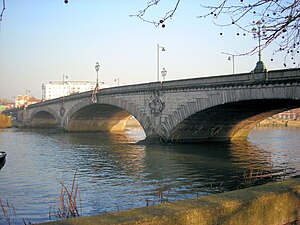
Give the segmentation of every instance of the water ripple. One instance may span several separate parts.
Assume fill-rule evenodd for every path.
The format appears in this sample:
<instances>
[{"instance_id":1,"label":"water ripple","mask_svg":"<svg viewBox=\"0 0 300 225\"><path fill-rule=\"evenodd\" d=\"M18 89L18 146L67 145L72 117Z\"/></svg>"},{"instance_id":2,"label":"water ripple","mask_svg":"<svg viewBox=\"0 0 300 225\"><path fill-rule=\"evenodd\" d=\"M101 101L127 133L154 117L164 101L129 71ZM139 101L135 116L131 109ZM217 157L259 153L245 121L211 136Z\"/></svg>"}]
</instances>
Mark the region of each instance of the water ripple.
<instances>
[{"instance_id":1,"label":"water ripple","mask_svg":"<svg viewBox=\"0 0 300 225\"><path fill-rule=\"evenodd\" d=\"M288 178L300 175L299 138L300 129L281 129L277 130L261 128L254 131L250 134L248 141L233 143L221 143L194 145L150 145L146 146L131 144L143 138L143 133L137 130L126 132L122 134L78 133L68 133L43 130L39 131L31 131L10 129L0 130L0 150L8 152L6 164L0 172L0 198L9 201L16 209L16 222L24 218L33 223L38 222L48 221L49 207L55 203L59 204L60 182L64 182L67 187L71 187L75 171L79 189L83 215L90 215L156 204L162 201L173 201L207 195Z\"/></svg>"}]
</instances>

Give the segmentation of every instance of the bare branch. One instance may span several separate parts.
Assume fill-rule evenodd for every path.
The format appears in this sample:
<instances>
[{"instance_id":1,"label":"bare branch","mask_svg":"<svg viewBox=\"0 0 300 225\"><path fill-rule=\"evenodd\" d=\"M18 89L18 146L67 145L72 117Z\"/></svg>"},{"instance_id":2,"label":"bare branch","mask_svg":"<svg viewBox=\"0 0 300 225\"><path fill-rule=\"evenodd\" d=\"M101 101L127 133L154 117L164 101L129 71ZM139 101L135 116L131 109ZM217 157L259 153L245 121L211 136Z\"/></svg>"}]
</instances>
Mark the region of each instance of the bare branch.
<instances>
[{"instance_id":1,"label":"bare branch","mask_svg":"<svg viewBox=\"0 0 300 225\"><path fill-rule=\"evenodd\" d=\"M6 9L5 6L5 0L3 0L2 3L2 10L0 16L0 23L2 21L5 9Z\"/></svg>"},{"instance_id":2,"label":"bare branch","mask_svg":"<svg viewBox=\"0 0 300 225\"><path fill-rule=\"evenodd\" d=\"M299 41L300 43L300 1L294 0L290 1L276 0L258 0L252 4L244 4L242 0L238 3L233 3L229 4L230 0L222 0L220 5L215 6L207 5L201 6L209 11L209 12L203 15L199 16L199 18L204 18L212 16L214 20L214 24L221 27L236 26L238 29L248 33L252 33L252 30L258 20L262 25L263 31L257 34L263 42L261 48L263 49L267 47L272 43L278 44L278 49L274 53L286 51L285 61L289 55L291 60L293 60L293 64L296 65L295 54L299 53L300 46ZM258 45L251 51L244 54L251 54L259 51ZM230 18L231 22L226 23L222 23L224 21L224 16ZM251 16L255 20L251 23L249 19ZM221 20L221 23L217 22Z\"/></svg>"},{"instance_id":3,"label":"bare branch","mask_svg":"<svg viewBox=\"0 0 300 225\"><path fill-rule=\"evenodd\" d=\"M153 24L158 27L159 26L161 25L164 29L165 25L165 21L172 18L177 10L178 8L178 6L181 0L177 0L177 1L173 9L165 13L165 15L158 20L153 20L145 19L144 17L146 13L149 9L150 8L154 6L158 5L158 2L159 4L161 0L150 0L152 1L148 2L146 7L138 12L138 14L134 14L129 16L132 17L136 17L140 19L145 22Z\"/></svg>"},{"instance_id":4,"label":"bare branch","mask_svg":"<svg viewBox=\"0 0 300 225\"><path fill-rule=\"evenodd\" d=\"M258 35L262 42L260 46L256 46L251 50L238 55L250 55L258 52L259 50L267 48L272 43L276 44L279 47L273 53L273 55L280 52L286 52L285 61L289 56L295 66L296 64L296 57L299 57L300 45L300 0L294 0L287 1L283 0L260 0L252 1L246 4L243 0L236 1L228 0L219 0L219 3L214 5L199 5L209 11L205 14L198 16L198 18L203 18L212 17L215 25L223 28L233 26L237 27L238 29L237 35L241 35L239 31L242 31L244 36L247 34L253 34L253 29L257 24L258 20L262 30L254 35L254 37ZM130 15L137 17L142 20L153 24L156 26L160 26L165 27L165 20L172 18L177 10L180 0L177 1L173 9L169 11L159 20L153 20L145 19L146 12L152 7L157 5L162 1L158 0L151 0L144 9L139 11L138 15ZM220 36L224 33L220 32Z\"/></svg>"}]
</instances>

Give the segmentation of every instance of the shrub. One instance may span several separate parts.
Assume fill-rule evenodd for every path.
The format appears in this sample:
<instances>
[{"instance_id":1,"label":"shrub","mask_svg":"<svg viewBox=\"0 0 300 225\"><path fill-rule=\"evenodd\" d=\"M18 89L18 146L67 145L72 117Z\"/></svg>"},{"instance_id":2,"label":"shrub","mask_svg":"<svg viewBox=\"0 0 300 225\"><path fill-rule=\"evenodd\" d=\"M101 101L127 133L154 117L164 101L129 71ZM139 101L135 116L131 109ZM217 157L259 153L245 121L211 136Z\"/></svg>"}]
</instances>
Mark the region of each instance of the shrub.
<instances>
[{"instance_id":1,"label":"shrub","mask_svg":"<svg viewBox=\"0 0 300 225\"><path fill-rule=\"evenodd\" d=\"M11 117L7 116L3 115L5 114L0 114L0 128L8 128L12 126L12 122Z\"/></svg>"}]
</instances>

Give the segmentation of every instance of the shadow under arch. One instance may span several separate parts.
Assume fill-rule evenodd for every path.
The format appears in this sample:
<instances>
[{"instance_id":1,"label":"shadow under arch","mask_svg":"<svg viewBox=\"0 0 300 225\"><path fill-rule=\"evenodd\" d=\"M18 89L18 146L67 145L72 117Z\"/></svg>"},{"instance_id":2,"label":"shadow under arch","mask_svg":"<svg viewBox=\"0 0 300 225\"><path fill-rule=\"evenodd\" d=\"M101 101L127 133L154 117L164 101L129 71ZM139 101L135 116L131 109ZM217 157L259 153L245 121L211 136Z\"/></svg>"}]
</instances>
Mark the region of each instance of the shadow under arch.
<instances>
[{"instance_id":1,"label":"shadow under arch","mask_svg":"<svg viewBox=\"0 0 300 225\"><path fill-rule=\"evenodd\" d=\"M28 127L37 128L56 128L60 126L60 120L57 118L59 118L54 111L50 112L45 110L41 111L39 111L35 113L31 116L30 122L28 123Z\"/></svg>"},{"instance_id":2,"label":"shadow under arch","mask_svg":"<svg viewBox=\"0 0 300 225\"><path fill-rule=\"evenodd\" d=\"M100 104L94 104L85 106L81 108L77 111L73 113L70 117L66 126L66 130L69 132L98 132L102 131L109 132L115 132L124 131L128 121L133 117L131 113L117 106L102 103ZM138 123L142 130L142 127L136 119L136 123Z\"/></svg>"},{"instance_id":3,"label":"shadow under arch","mask_svg":"<svg viewBox=\"0 0 300 225\"><path fill-rule=\"evenodd\" d=\"M267 100L250 100L221 104L198 112L190 116L177 125L171 132L167 141L172 142L193 143L209 141L221 141L242 140L246 139L249 133L257 123L271 116L284 111L300 107L300 100L282 99L269 99Z\"/></svg>"}]
</instances>

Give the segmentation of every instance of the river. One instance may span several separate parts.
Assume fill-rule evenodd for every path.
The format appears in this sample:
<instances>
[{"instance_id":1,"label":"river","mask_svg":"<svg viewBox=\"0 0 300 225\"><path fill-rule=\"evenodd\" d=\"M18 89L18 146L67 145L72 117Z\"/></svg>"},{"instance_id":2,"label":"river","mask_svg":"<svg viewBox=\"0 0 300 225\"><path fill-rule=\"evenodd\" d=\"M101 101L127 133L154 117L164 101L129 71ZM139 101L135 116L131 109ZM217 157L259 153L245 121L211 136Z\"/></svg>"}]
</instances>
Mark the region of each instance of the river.
<instances>
[{"instance_id":1,"label":"river","mask_svg":"<svg viewBox=\"0 0 300 225\"><path fill-rule=\"evenodd\" d=\"M61 182L70 190L75 172L80 195L77 200L80 213L84 216L157 204L162 201L173 201L218 193L300 176L300 128L285 128L257 128L252 131L247 141L232 143L206 143L194 145L167 144L159 145L139 145L134 143L144 138L144 132L138 129L130 129L121 134L85 133L72 133L58 132L54 130L38 130L4 129L0 130L0 151L7 151L7 159L6 163L0 172L0 198L13 224L33 223L49 221L49 212L55 212L53 208L59 206ZM0 207L0 224L7 224L3 215L3 211ZM52 215L51 220L57 219Z\"/></svg>"}]
</instances>

